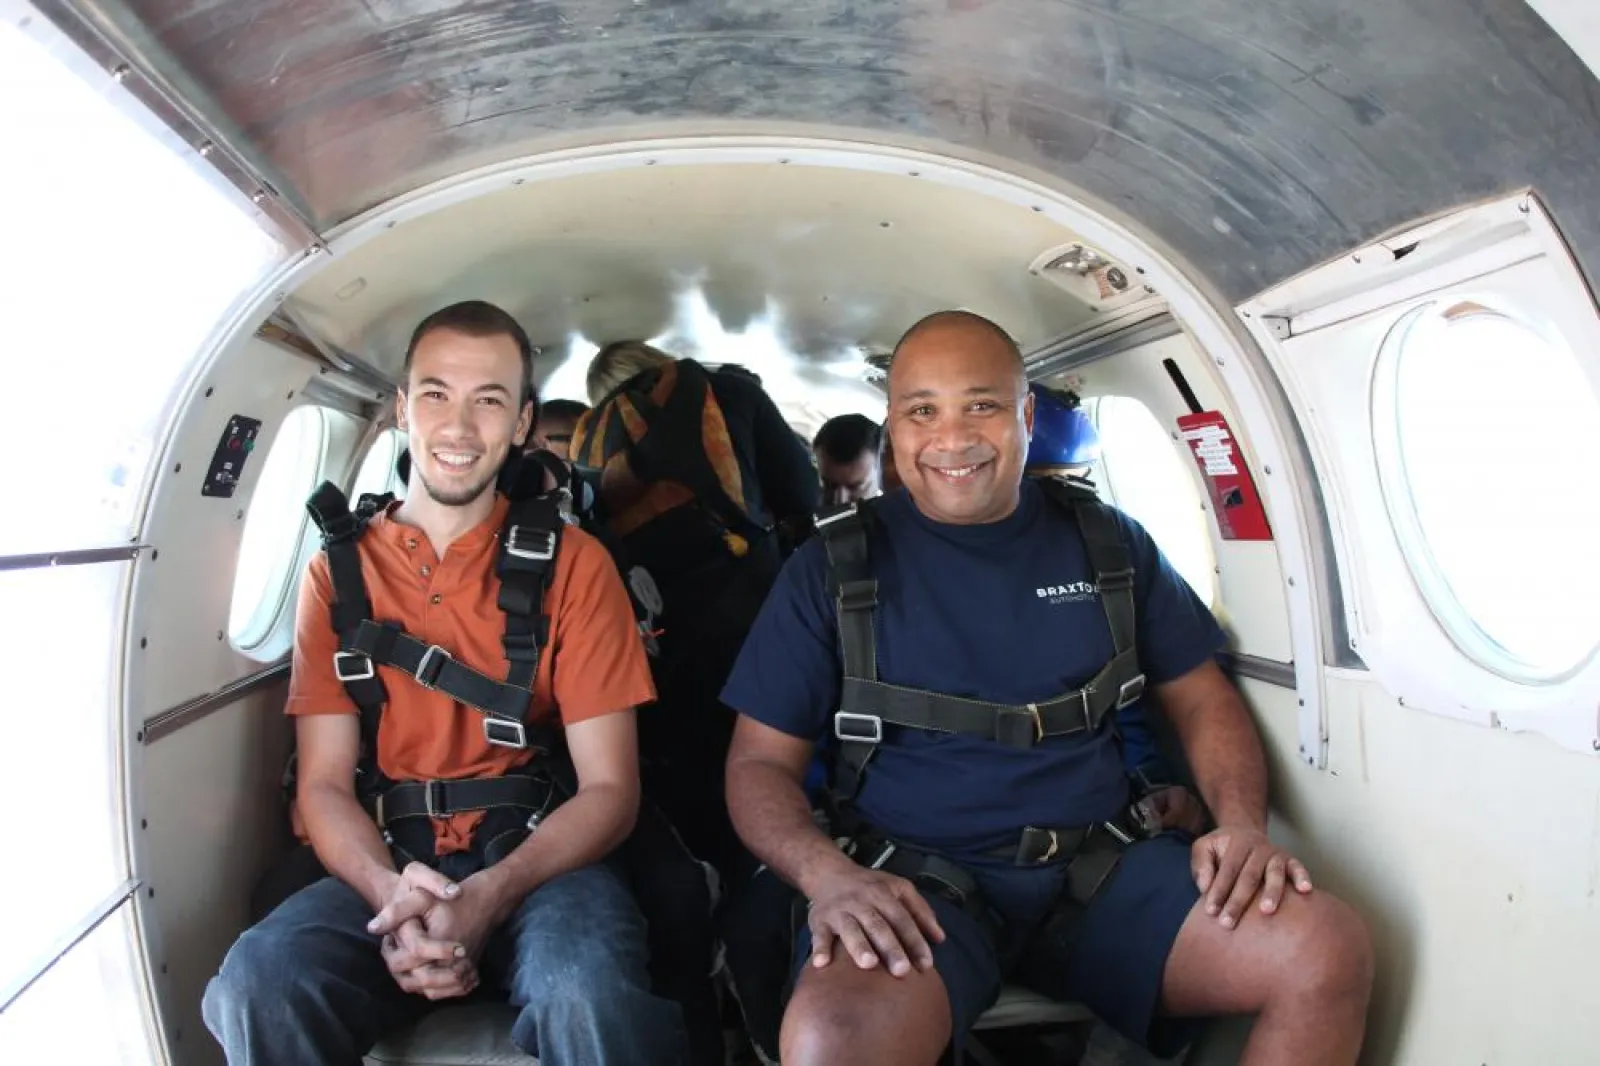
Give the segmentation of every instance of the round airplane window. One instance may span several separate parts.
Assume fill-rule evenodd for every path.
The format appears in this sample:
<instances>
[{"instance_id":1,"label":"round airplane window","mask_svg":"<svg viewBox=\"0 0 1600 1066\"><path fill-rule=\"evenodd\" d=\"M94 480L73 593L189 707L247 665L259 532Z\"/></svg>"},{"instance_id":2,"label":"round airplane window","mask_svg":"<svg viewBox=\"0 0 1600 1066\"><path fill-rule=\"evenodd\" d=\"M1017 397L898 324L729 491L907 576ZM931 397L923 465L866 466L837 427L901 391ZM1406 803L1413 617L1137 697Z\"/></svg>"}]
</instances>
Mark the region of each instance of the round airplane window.
<instances>
[{"instance_id":1,"label":"round airplane window","mask_svg":"<svg viewBox=\"0 0 1600 1066\"><path fill-rule=\"evenodd\" d=\"M320 408L305 406L289 411L267 455L249 503L234 582L228 632L236 648L249 654L270 659L288 648L273 646L267 656L259 655L291 600L298 575L294 569L308 522L304 502L314 488L323 462L327 436L325 418Z\"/></svg>"},{"instance_id":2,"label":"round airplane window","mask_svg":"<svg viewBox=\"0 0 1600 1066\"><path fill-rule=\"evenodd\" d=\"M1600 397L1556 329L1509 312L1489 301L1451 296L1409 311L1385 337L1375 369L1372 400L1380 481L1389 515L1408 563L1432 611L1458 648L1488 669L1522 683L1563 681L1584 665L1600 643Z\"/></svg>"}]
</instances>

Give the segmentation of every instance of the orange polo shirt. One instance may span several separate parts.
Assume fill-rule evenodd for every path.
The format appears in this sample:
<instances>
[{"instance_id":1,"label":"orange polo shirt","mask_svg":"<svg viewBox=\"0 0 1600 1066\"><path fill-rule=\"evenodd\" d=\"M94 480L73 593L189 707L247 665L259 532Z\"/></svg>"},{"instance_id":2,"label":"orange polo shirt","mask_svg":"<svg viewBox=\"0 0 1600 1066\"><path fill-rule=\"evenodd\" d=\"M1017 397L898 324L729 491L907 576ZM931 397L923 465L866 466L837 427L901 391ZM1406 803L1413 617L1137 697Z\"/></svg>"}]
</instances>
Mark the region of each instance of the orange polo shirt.
<instances>
[{"instance_id":1,"label":"orange polo shirt","mask_svg":"<svg viewBox=\"0 0 1600 1066\"><path fill-rule=\"evenodd\" d=\"M497 537L510 503L500 495L491 516L452 543L441 558L420 529L400 523L389 512L373 519L358 547L374 620L399 622L410 635L448 651L457 660L499 680L508 671L502 644L504 617L498 606ZM552 625L535 677L530 723L558 708L563 726L629 709L656 699L650 672L629 599L608 552L590 535L571 527L562 531L555 572L544 606ZM498 776L525 760L527 752L490 744L483 735L484 714L425 687L394 667L377 669L388 695L377 738L377 762L382 772L395 781ZM331 620L332 587L326 557L320 552L309 565L299 593L291 684L286 710L289 715L359 714L332 666L338 642ZM466 850L484 812L470 812L434 821L438 854Z\"/></svg>"}]
</instances>

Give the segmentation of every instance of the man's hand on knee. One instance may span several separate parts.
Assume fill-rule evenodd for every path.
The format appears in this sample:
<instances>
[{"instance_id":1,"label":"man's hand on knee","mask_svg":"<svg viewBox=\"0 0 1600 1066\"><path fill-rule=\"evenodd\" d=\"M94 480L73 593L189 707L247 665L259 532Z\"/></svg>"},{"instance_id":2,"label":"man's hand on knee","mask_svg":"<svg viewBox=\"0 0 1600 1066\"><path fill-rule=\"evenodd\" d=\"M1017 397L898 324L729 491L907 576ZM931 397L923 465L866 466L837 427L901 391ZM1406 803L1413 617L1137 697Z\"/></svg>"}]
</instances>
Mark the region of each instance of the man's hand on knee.
<instances>
[{"instance_id":1,"label":"man's hand on knee","mask_svg":"<svg viewBox=\"0 0 1600 1066\"><path fill-rule=\"evenodd\" d=\"M1217 916L1225 928L1235 928L1252 901L1259 895L1261 913L1271 915L1281 906L1286 884L1291 882L1299 894L1309 894L1313 888L1309 873L1300 862L1272 843L1266 834L1256 829L1223 826L1196 841L1191 851L1191 869L1209 915Z\"/></svg>"},{"instance_id":2,"label":"man's hand on knee","mask_svg":"<svg viewBox=\"0 0 1600 1066\"><path fill-rule=\"evenodd\" d=\"M821 884L810 903L809 925L813 940L812 965L820 969L830 963L836 943L842 947L861 970L872 969L883 959L890 974L898 977L910 973L913 965L924 972L933 969L933 954L929 942L941 943L945 936L930 905L908 880L877 871L854 867Z\"/></svg>"}]
</instances>

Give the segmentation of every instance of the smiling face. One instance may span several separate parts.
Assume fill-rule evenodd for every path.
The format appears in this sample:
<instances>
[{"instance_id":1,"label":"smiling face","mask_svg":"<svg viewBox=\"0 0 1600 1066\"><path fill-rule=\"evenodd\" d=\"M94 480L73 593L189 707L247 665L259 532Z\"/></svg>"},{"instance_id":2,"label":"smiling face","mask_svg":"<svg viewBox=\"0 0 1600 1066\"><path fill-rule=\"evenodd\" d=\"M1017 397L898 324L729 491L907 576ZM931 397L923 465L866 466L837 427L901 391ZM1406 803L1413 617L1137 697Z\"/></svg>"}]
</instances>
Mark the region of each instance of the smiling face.
<instances>
[{"instance_id":1,"label":"smiling face","mask_svg":"<svg viewBox=\"0 0 1600 1066\"><path fill-rule=\"evenodd\" d=\"M426 333L414 346L406 389L398 397L400 424L408 433L413 469L429 498L445 507L467 507L493 490L497 474L514 442L523 438L532 420L532 404L524 401L522 359L516 339L506 334L476 336L443 326Z\"/></svg>"},{"instance_id":2,"label":"smiling face","mask_svg":"<svg viewBox=\"0 0 1600 1066\"><path fill-rule=\"evenodd\" d=\"M890 376L890 432L898 473L920 511L932 520L952 524L978 524L1002 520L1016 509L1034 410L1018 352L996 329L978 317L951 313L923 322L906 335L892 361Z\"/></svg>"}]
</instances>

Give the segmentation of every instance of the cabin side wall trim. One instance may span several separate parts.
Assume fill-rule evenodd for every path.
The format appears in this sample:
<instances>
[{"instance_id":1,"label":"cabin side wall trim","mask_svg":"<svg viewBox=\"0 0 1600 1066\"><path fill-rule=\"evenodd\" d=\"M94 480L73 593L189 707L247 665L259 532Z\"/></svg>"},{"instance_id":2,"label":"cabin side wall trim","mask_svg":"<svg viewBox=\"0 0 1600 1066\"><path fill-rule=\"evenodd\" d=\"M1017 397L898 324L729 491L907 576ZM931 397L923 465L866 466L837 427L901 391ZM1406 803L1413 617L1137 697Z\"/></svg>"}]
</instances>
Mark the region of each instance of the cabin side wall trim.
<instances>
[{"instance_id":1,"label":"cabin side wall trim","mask_svg":"<svg viewBox=\"0 0 1600 1066\"><path fill-rule=\"evenodd\" d=\"M261 688L288 679L291 667L287 660L245 676L213 693L193 699L154 716L146 721L142 734L143 744L149 745L216 711L236 705Z\"/></svg>"}]
</instances>

